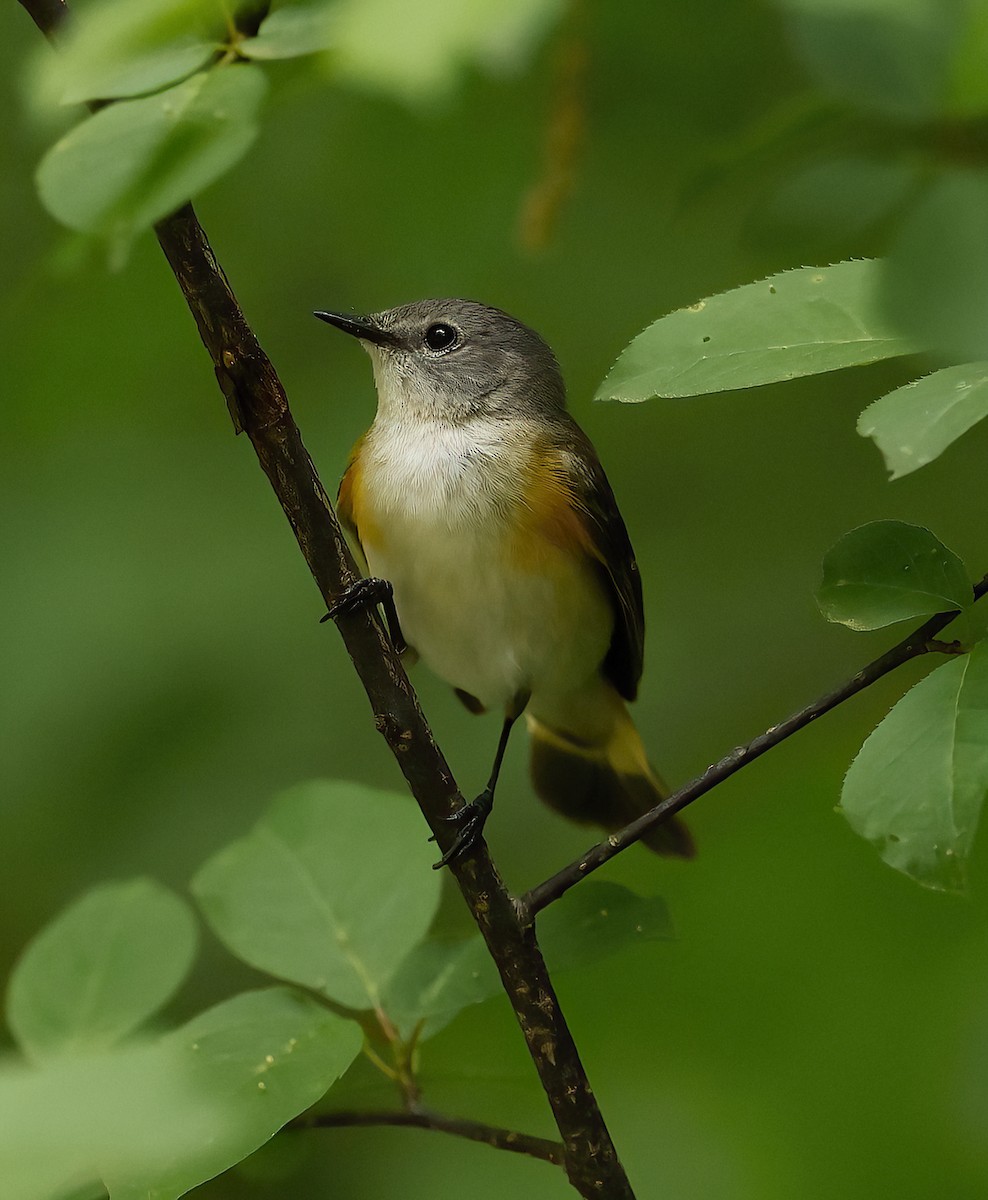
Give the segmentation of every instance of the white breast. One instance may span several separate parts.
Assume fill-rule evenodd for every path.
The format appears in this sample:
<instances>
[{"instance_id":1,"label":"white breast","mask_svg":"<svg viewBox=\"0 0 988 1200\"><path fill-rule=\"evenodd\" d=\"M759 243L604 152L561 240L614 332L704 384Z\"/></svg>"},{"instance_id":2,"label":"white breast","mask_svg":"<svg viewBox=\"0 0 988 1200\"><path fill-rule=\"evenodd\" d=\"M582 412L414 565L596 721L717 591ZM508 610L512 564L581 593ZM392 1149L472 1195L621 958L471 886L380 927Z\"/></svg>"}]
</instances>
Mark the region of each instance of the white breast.
<instances>
[{"instance_id":1,"label":"white breast","mask_svg":"<svg viewBox=\"0 0 988 1200\"><path fill-rule=\"evenodd\" d=\"M493 708L503 708L519 691L567 689L594 674L606 650L613 620L608 601L588 565L556 551L537 573L520 569L508 554L512 524L522 500L522 475L532 438L520 427L509 445L503 422L481 418L464 427L423 421L376 423L364 444L361 461L363 498L380 539L363 542L370 572L393 583L396 607L406 640L437 675Z\"/></svg>"}]
</instances>

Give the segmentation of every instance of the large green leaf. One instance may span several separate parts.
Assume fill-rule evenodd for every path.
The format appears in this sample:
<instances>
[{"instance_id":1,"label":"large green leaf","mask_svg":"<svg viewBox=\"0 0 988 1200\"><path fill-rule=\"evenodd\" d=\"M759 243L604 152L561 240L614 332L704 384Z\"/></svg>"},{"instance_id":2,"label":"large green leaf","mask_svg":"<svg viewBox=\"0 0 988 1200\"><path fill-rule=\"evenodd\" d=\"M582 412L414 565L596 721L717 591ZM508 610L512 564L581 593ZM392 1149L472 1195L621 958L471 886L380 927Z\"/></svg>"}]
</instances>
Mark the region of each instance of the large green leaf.
<instances>
[{"instance_id":1,"label":"large green leaf","mask_svg":"<svg viewBox=\"0 0 988 1200\"><path fill-rule=\"evenodd\" d=\"M864 744L845 777L841 807L854 830L877 846L886 863L937 890L964 890L966 864L988 787L988 642L980 642L969 655L944 664L904 695Z\"/></svg>"},{"instance_id":2,"label":"large green leaf","mask_svg":"<svg viewBox=\"0 0 988 1200\"><path fill-rule=\"evenodd\" d=\"M81 122L50 149L38 167L37 180L41 198L50 212L67 226L106 237L121 253L137 233L165 216L227 171L246 151L256 135L256 116L267 85L262 71L254 65L238 64L211 69L156 95L115 103Z\"/></svg>"},{"instance_id":3,"label":"large green leaf","mask_svg":"<svg viewBox=\"0 0 988 1200\"><path fill-rule=\"evenodd\" d=\"M564 9L564 0L459 0L454 5L445 0L417 0L413 3L394 4L393 0L340 0L334 11L338 18L331 61L341 76L356 83L388 92L410 101L429 100L449 90L455 84L465 64L474 61L496 70L512 69L524 62Z\"/></svg>"},{"instance_id":4,"label":"large green leaf","mask_svg":"<svg viewBox=\"0 0 988 1200\"><path fill-rule=\"evenodd\" d=\"M862 412L857 425L858 434L873 439L883 455L893 479L904 476L934 460L954 441L988 414L988 362L976 362L942 369L897 389L875 401Z\"/></svg>"},{"instance_id":5,"label":"large green leaf","mask_svg":"<svg viewBox=\"0 0 988 1200\"><path fill-rule=\"evenodd\" d=\"M669 938L671 931L667 907L661 898L641 898L619 884L587 880L539 915L537 927L540 944L553 973L578 968L634 945ZM499 977L482 938L478 935L458 942L428 941L420 944L405 960L383 994L382 1006L406 1038L419 1026L422 1038L434 1035L463 1009L502 992Z\"/></svg>"},{"instance_id":6,"label":"large green leaf","mask_svg":"<svg viewBox=\"0 0 988 1200\"><path fill-rule=\"evenodd\" d=\"M431 857L421 816L408 798L345 782L315 782L298 787L279 798L250 834L222 850L199 871L192 887L210 924L229 947L245 961L276 976L302 983L351 1008L364 1009L377 1005L381 991L409 950L425 935L437 907L441 881L430 865Z\"/></svg>"},{"instance_id":7,"label":"large green leaf","mask_svg":"<svg viewBox=\"0 0 988 1200\"><path fill-rule=\"evenodd\" d=\"M891 520L868 523L845 534L823 558L823 580L816 599L825 618L857 630L871 630L914 617L967 608L973 601L972 585L962 561L926 528Z\"/></svg>"},{"instance_id":8,"label":"large green leaf","mask_svg":"<svg viewBox=\"0 0 988 1200\"><path fill-rule=\"evenodd\" d=\"M34 1059L107 1047L127 1036L167 1002L187 974L196 953L197 933L193 915L184 901L152 879L138 879L127 882L103 885L88 892L47 926L28 946L12 974L8 998L8 1023L21 1048Z\"/></svg>"},{"instance_id":9,"label":"large green leaf","mask_svg":"<svg viewBox=\"0 0 988 1200\"><path fill-rule=\"evenodd\" d=\"M888 259L884 261L880 300L892 319L912 338L956 362L988 360L988 221L988 171L959 170L943 173L904 216Z\"/></svg>"},{"instance_id":10,"label":"large green leaf","mask_svg":"<svg viewBox=\"0 0 988 1200\"><path fill-rule=\"evenodd\" d=\"M268 15L262 23L256 36L242 40L238 45L238 51L247 57L257 60L281 59L307 55L327 49L335 39L335 10L324 2L306 5L281 7Z\"/></svg>"},{"instance_id":11,"label":"large green leaf","mask_svg":"<svg viewBox=\"0 0 988 1200\"><path fill-rule=\"evenodd\" d=\"M867 363L914 352L919 346L901 335L882 314L875 301L876 265L873 261L851 261L828 267L791 270L713 297L659 319L631 342L606 377L595 398L639 402L656 396L681 397L755 386Z\"/></svg>"},{"instance_id":12,"label":"large green leaf","mask_svg":"<svg viewBox=\"0 0 988 1200\"><path fill-rule=\"evenodd\" d=\"M52 97L64 104L145 94L182 79L204 65L217 49L224 32L222 10L214 0L99 0L79 8L60 41L57 54L45 53L39 83L42 98Z\"/></svg>"},{"instance_id":13,"label":"large green leaf","mask_svg":"<svg viewBox=\"0 0 988 1200\"><path fill-rule=\"evenodd\" d=\"M776 0L786 13L797 52L826 87L861 106L901 119L926 120L938 117L974 116L988 109L988 88L983 67L988 41L983 0L957 0L946 5L942 0Z\"/></svg>"},{"instance_id":14,"label":"large green leaf","mask_svg":"<svg viewBox=\"0 0 988 1200\"><path fill-rule=\"evenodd\" d=\"M320 1098L360 1051L360 1028L299 993L280 988L240 995L215 1007L153 1043L50 1061L40 1071L6 1067L0 1074L0 1160L3 1164L3 1195L20 1200L51 1200L101 1180L113 1200L173 1200L240 1161L270 1138L286 1122Z\"/></svg>"}]
</instances>

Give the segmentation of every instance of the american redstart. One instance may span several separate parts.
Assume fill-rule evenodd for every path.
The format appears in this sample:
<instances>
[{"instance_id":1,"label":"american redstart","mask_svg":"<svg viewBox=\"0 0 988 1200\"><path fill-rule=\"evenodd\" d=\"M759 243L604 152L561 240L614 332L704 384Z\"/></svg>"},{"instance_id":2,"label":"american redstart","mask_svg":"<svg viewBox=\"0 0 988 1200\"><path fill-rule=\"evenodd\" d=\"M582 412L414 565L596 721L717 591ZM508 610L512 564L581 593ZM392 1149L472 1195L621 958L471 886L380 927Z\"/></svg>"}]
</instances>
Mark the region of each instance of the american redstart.
<instances>
[{"instance_id":1,"label":"american redstart","mask_svg":"<svg viewBox=\"0 0 988 1200\"><path fill-rule=\"evenodd\" d=\"M625 702L635 699L643 663L644 620L640 577L628 533L594 447L566 409L564 383L554 354L537 333L503 311L461 298L421 301L368 316L319 311L315 316L358 338L371 357L378 396L375 421L353 450L337 495L339 516L365 563L368 576L338 599L328 614L336 617L363 603L383 603L395 643L414 650L473 713L494 709L506 714L490 778L484 791L455 815L458 836L438 867L475 844L492 806L496 782L512 725L524 711L531 737L531 771L535 790L550 806L571 819L615 830L656 805L667 792L650 764ZM642 840L657 853L691 856L695 850L686 826L674 819L650 830Z\"/></svg>"}]
</instances>

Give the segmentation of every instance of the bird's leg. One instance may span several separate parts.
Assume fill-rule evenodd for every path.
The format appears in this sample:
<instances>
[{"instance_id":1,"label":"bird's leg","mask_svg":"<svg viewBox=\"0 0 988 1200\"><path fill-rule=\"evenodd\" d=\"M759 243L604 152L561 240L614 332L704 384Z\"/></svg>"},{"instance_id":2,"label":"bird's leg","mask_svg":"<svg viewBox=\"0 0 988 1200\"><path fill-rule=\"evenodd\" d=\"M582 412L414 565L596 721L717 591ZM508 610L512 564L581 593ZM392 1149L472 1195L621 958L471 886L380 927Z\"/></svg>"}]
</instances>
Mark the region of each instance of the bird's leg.
<instances>
[{"instance_id":1,"label":"bird's leg","mask_svg":"<svg viewBox=\"0 0 988 1200\"><path fill-rule=\"evenodd\" d=\"M481 837L484 826L492 810L496 785L512 727L528 702L528 694L520 694L508 708L502 728L489 780L482 792L471 802L465 804L447 819L458 827L453 843L438 862L433 865L435 869L439 869L470 851Z\"/></svg>"},{"instance_id":2,"label":"bird's leg","mask_svg":"<svg viewBox=\"0 0 988 1200\"><path fill-rule=\"evenodd\" d=\"M400 655L408 648L399 623L393 595L393 586L389 581L375 577L361 577L337 595L326 614L320 619L320 623L351 614L364 607L371 607L379 605L383 608L389 634L395 649Z\"/></svg>"}]
</instances>

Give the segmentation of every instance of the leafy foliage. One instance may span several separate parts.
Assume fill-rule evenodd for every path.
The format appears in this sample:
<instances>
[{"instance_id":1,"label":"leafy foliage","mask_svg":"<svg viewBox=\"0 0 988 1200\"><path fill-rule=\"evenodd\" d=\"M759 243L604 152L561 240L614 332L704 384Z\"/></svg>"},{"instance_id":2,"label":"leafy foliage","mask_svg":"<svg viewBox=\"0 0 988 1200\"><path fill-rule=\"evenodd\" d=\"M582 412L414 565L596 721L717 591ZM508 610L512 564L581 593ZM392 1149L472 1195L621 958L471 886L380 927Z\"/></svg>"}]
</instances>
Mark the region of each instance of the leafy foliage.
<instances>
[{"instance_id":1,"label":"leafy foliage","mask_svg":"<svg viewBox=\"0 0 988 1200\"><path fill-rule=\"evenodd\" d=\"M389 0L341 0L335 7L336 34L331 62L342 79L397 95L400 99L418 103L447 94L468 63L477 62L494 69L512 69L525 60L563 10L562 0L468 0L452 6L443 0L418 0L413 4L396 5Z\"/></svg>"},{"instance_id":2,"label":"leafy foliage","mask_svg":"<svg viewBox=\"0 0 988 1200\"><path fill-rule=\"evenodd\" d=\"M786 14L801 57L826 87L866 108L900 119L922 120L940 117L969 117L988 111L988 91L982 70L971 69L988 51L988 30L978 3L962 2L945 6L937 0L843 0L838 5L829 0L778 0Z\"/></svg>"},{"instance_id":3,"label":"leafy foliage","mask_svg":"<svg viewBox=\"0 0 988 1200\"><path fill-rule=\"evenodd\" d=\"M35 87L40 99L65 104L112 99L123 100L86 118L48 150L37 170L38 191L47 210L64 225L107 241L112 262L121 265L134 238L227 172L240 160L256 137L258 112L268 85L259 67L244 64L332 52L332 69L340 79L383 90L415 103L447 92L468 62L480 62L493 69L509 69L526 58L562 12L563 0L477 0L451 7L431 0L396 7L388 0L314 0L307 4L286 4L265 16L256 35L245 37L235 27L230 12L216 0L95 0L59 43L59 54L45 58Z\"/></svg>"},{"instance_id":4,"label":"leafy foliage","mask_svg":"<svg viewBox=\"0 0 988 1200\"><path fill-rule=\"evenodd\" d=\"M984 4L959 2L946 9L930 0L790 0L785 5L797 52L840 100L901 124L918 151L878 171L866 156L841 178L828 165L810 176L803 189L822 209L844 204L843 230L886 218L901 225L876 295L866 297L869 320L876 304L894 342L957 359L985 356L984 172L955 170L954 161L983 161L975 137L968 146L955 120L985 112ZM134 1137L134 1158L100 1160L108 1178L120 1168L114 1195L145 1194L159 1185L143 1172L160 1167L166 1195L239 1155L249 1140L205 1165L185 1139L182 1113L162 1123L162 1139L179 1143L187 1165L163 1167L157 1147L144 1144L149 1109L127 1103L142 1087L167 1093L172 1068L139 1056L155 1047L110 1048L160 1007L167 979L181 979L181 956L170 951L154 964L131 962L119 996L93 976L106 1027L58 1010L55 1000L76 1000L106 930L97 923L75 938L55 938L51 960L25 958L11 988L12 1021L24 1046L45 1059L40 1071L0 1075L0 1144L7 1186L19 1195L46 1194L92 1177L92 1157L108 1127ZM143 95L183 79L216 58L210 78L254 70L229 59L290 57L330 49L324 68L347 80L414 101L442 96L473 64L493 59L507 64L527 54L559 5L516 5L463 4L451 18L448 6L426 23L418 6L345 5L340 30L321 20L329 8L282 6L266 19L257 38L240 41L194 16L195 30L166 24L173 14L212 5L117 2L122 31L111 38L108 25L85 53L68 45L57 87L64 99ZM849 774L844 805L853 826L878 845L887 859L932 886L959 887L984 789L983 645L932 674L906 697L866 744ZM896 478L930 460L984 414L981 363L947 368L877 401L862 414L859 431L874 438ZM497 988L489 962L476 938L452 945L427 939L391 950L373 986L406 1037L424 1020L426 1034ZM699 323L682 321L684 380L711 388L744 386L746 356L773 380L832 369L841 343L809 343L805 371L780 357L792 333L788 303L767 308L766 322L738 335L739 361L706 364L692 340ZM123 247L188 180L198 189L216 177L223 156L206 147L192 170L182 136L151 146L151 162L105 202L111 219L119 203L126 219L81 225ZM911 606L957 601L963 591L953 556L916 559L935 576L919 588L891 583L897 568L871 544L852 605L842 584L832 610L854 627L877 628ZM572 896L588 903L584 919L573 913L576 954L598 943L602 952L637 928L636 906L647 916L657 905L626 894L604 899L585 883ZM57 203L76 211L72 188L83 182L82 215L93 208L88 178L117 170L109 147L99 140L56 185ZM245 1066L236 1083L263 1113L269 1080L246 1077L246 1065L267 1063L270 1041L239 1042L231 1032L227 1063ZM277 896L265 918L286 928L312 921L311 896ZM554 943L551 909L539 922L551 965L566 965L565 943ZM227 900L246 909L230 923L247 926L252 898L232 870ZM963 144L947 146L947 172L923 137L951 140L959 134ZM241 1024L233 1003L217 1010L222 1033ZM106 980L117 979L133 947L117 947ZM29 981L51 1008L12 999ZM250 1120L232 1106L219 1134ZM710 336L722 347L739 331L730 322ZM652 365L645 360L631 383L645 387ZM497 48L499 13L510 44L503 55ZM333 1030L357 1038L356 1024L334 1020ZM613 935L613 916L626 901L629 915ZM133 167L127 135L122 145L120 169ZM778 262L824 261L826 256L793 254ZM887 149L887 126L876 124L871 137ZM672 343L656 352L657 371L676 348ZM67 1059L62 1051L77 1041L83 1057ZM137 121L133 141L143 144L148 131ZM252 955L259 941L240 929ZM95 0L88 11L112 11ZM126 10L142 18L126 26ZM305 1102L301 1085L291 1106ZM372 994L364 983L360 1005Z\"/></svg>"},{"instance_id":5,"label":"leafy foliage","mask_svg":"<svg viewBox=\"0 0 988 1200\"><path fill-rule=\"evenodd\" d=\"M942 544L928 529L898 521L877 521L845 534L824 558L823 581L816 598L826 619L860 630L871 630L914 617L967 608L973 600L972 585L962 561Z\"/></svg>"},{"instance_id":6,"label":"leafy foliage","mask_svg":"<svg viewBox=\"0 0 988 1200\"><path fill-rule=\"evenodd\" d=\"M283 795L247 837L225 848L201 869L192 886L210 924L231 949L249 963L276 976L303 984L352 1009L373 1008L408 948L425 935L439 902L440 878L430 867L431 857L417 809L404 797L348 783L314 782Z\"/></svg>"},{"instance_id":7,"label":"leafy foliage","mask_svg":"<svg viewBox=\"0 0 988 1200\"><path fill-rule=\"evenodd\" d=\"M881 451L893 480L907 475L932 461L960 436L988 414L988 362L980 362L945 368L912 382L877 400L862 412L857 427L862 436L871 437Z\"/></svg>"},{"instance_id":8,"label":"leafy foliage","mask_svg":"<svg viewBox=\"0 0 988 1200\"><path fill-rule=\"evenodd\" d=\"M540 915L537 928L540 944L553 973L576 969L636 944L671 938L671 928L667 908L660 898L642 898L616 883L587 881ZM419 1041L435 1035L463 1009L499 994L502 986L482 938L478 935L454 942L426 939L408 954L384 992L381 1005L403 1035L410 1038L417 1030Z\"/></svg>"},{"instance_id":9,"label":"leafy foliage","mask_svg":"<svg viewBox=\"0 0 988 1200\"><path fill-rule=\"evenodd\" d=\"M899 225L893 251L883 269L882 303L897 324L911 336L922 339L928 349L955 362L988 359L988 332L984 318L988 302L988 234L983 217L988 201L988 170L945 170L923 193Z\"/></svg>"},{"instance_id":10,"label":"leafy foliage","mask_svg":"<svg viewBox=\"0 0 988 1200\"><path fill-rule=\"evenodd\" d=\"M970 654L941 666L905 695L867 740L846 775L841 806L854 831L876 844L885 862L933 889L960 891L965 888L965 868L988 787L988 643L982 641Z\"/></svg>"},{"instance_id":11,"label":"leafy foliage","mask_svg":"<svg viewBox=\"0 0 988 1200\"><path fill-rule=\"evenodd\" d=\"M0 1075L0 1151L7 1194L20 1200L46 1200L94 1182L102 1182L112 1200L173 1200L241 1160L322 1095L360 1050L359 1028L297 992L278 988L241 994L208 1010L175 1032L125 1048L60 1057L36 1071L7 1067Z\"/></svg>"},{"instance_id":12,"label":"leafy foliage","mask_svg":"<svg viewBox=\"0 0 988 1200\"><path fill-rule=\"evenodd\" d=\"M185 902L151 879L140 879L107 885L89 891L48 926L27 947L12 978L8 998L7 1021L21 1048L34 1059L101 1049L115 1044L139 1027L168 1001L185 977L196 952L197 935L193 917Z\"/></svg>"},{"instance_id":13,"label":"leafy foliage","mask_svg":"<svg viewBox=\"0 0 988 1200\"><path fill-rule=\"evenodd\" d=\"M39 83L40 93L66 105L101 99L128 97L150 93L178 81L204 66L221 45L223 31L222 10L211 0L144 0L137 6L129 0L97 0L74 14L56 55L42 47L43 55Z\"/></svg>"},{"instance_id":14,"label":"leafy foliage","mask_svg":"<svg viewBox=\"0 0 988 1200\"><path fill-rule=\"evenodd\" d=\"M189 197L220 176L243 155L257 134L256 116L266 88L264 76L256 66L237 65L198 74L172 88L144 98L122 101L102 110L75 127L51 148L37 169L40 196L52 214L71 227L106 237L119 259L140 231L177 208Z\"/></svg>"},{"instance_id":15,"label":"leafy foliage","mask_svg":"<svg viewBox=\"0 0 988 1200\"><path fill-rule=\"evenodd\" d=\"M244 960L276 976L301 983L354 1010L380 1009L406 1038L432 1036L466 1007L498 994L502 987L481 936L451 942L426 937L438 904L440 877L428 867L431 857L418 811L403 797L344 782L312 782L281 796L249 835L218 853L197 875L192 887L210 924L229 947ZM589 883L539 918L540 938L554 968L565 969L613 953L630 944L669 937L669 917L661 899L643 899L617 884Z\"/></svg>"},{"instance_id":16,"label":"leafy foliage","mask_svg":"<svg viewBox=\"0 0 988 1200\"><path fill-rule=\"evenodd\" d=\"M256 36L243 39L237 45L238 53L255 60L271 60L303 56L326 50L333 43L336 27L334 10L323 2L302 6L288 6L276 9L264 19Z\"/></svg>"},{"instance_id":17,"label":"leafy foliage","mask_svg":"<svg viewBox=\"0 0 988 1200\"><path fill-rule=\"evenodd\" d=\"M659 396L680 397L756 386L829 371L911 353L919 347L889 323L876 303L877 272L874 262L845 262L828 268L797 268L707 299L658 320L632 341L616 362L598 391L597 398L636 402Z\"/></svg>"},{"instance_id":18,"label":"leafy foliage","mask_svg":"<svg viewBox=\"0 0 988 1200\"><path fill-rule=\"evenodd\" d=\"M406 798L345 783L314 782L281 796L250 834L217 854L197 875L193 888L216 931L247 963L306 985L354 1011L355 1021L288 987L246 993L215 1006L177 1030L153 1037L145 1033L119 1046L166 1002L188 971L196 944L193 919L184 901L147 879L95 888L55 920L26 951L11 980L8 1020L20 1046L42 1066L0 1069L0 1152L7 1184L21 1200L48 1200L68 1189L102 1182L113 1200L172 1200L252 1153L295 1115L318 1100L356 1056L363 1040L361 1010L373 1010L382 1035L392 1040L396 1059L407 1063L412 1045L442 1029L460 1010L500 992L498 977L480 935L452 945L426 937L441 886L418 813ZM620 885L591 882L539 919L546 951L559 969L576 967L634 944L669 937L668 915L661 899L642 900Z\"/></svg>"}]
</instances>

